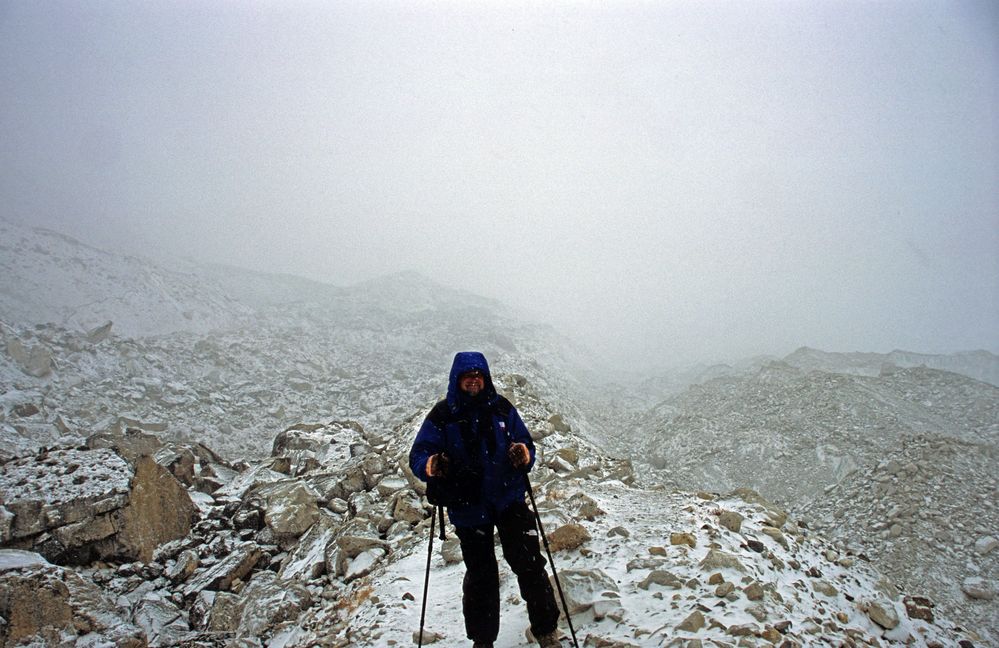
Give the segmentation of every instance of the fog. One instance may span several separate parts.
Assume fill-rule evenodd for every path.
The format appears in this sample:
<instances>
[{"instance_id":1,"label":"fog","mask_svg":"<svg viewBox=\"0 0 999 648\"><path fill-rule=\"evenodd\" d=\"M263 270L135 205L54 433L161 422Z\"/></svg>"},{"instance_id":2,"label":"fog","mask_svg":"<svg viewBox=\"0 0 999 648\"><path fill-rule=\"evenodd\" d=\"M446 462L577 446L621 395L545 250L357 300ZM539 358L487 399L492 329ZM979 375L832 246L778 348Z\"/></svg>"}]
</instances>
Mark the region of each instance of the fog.
<instances>
[{"instance_id":1,"label":"fog","mask_svg":"<svg viewBox=\"0 0 999 648\"><path fill-rule=\"evenodd\" d=\"M177 255L305 276L344 285L405 269L524 308L625 366L669 365L789 352L802 344L832 350L947 352L980 348L999 351L999 14L995 2L616 2L612 3L210 2L0 2L0 218L62 230L88 243L129 252Z\"/></svg>"}]
</instances>

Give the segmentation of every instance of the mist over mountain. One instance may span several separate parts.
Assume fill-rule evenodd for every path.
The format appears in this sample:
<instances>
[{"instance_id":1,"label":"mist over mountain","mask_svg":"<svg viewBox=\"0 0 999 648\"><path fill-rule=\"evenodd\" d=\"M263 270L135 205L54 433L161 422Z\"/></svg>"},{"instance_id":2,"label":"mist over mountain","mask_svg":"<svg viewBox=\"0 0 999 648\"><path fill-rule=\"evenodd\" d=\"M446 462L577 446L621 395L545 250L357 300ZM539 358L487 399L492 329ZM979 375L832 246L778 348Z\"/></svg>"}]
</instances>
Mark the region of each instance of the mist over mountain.
<instances>
[{"instance_id":1,"label":"mist over mountain","mask_svg":"<svg viewBox=\"0 0 999 648\"><path fill-rule=\"evenodd\" d=\"M415 273L399 273L347 287L190 261L168 263L87 246L61 234L0 222L0 264L6 277L0 297L0 581L18 597L0 600L3 646L29 639L85 646L89 635L67 626L21 623L21 605L40 605L31 593L56 579L68 583L61 605L91 620L91 634L120 645L376 646L409 643L416 627L428 518L422 485L407 471L405 455L424 413L442 395L453 352L474 347L488 356L499 388L521 411L538 445L538 509L557 542L556 565L565 570L574 622L590 646L635 646L873 644L996 645L996 559L999 390L993 383L997 358L986 350L943 356L907 352L842 354L802 348L783 358L765 357L642 375L603 365L587 348L493 299L437 284ZM460 572L451 543L434 557L433 631L445 645L460 641ZM504 618L503 645L527 646L516 607ZM503 566L503 600L516 600L511 574Z\"/></svg>"}]
</instances>

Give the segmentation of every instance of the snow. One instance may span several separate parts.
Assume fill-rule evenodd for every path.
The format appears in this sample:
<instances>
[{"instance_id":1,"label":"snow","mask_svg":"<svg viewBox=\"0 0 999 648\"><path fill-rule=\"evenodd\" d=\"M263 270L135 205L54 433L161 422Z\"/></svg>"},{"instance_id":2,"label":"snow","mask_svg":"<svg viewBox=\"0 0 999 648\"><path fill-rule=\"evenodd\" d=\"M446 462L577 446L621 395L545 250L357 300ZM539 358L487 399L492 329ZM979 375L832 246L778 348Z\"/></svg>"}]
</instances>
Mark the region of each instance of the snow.
<instances>
[{"instance_id":1,"label":"snow","mask_svg":"<svg viewBox=\"0 0 999 648\"><path fill-rule=\"evenodd\" d=\"M51 564L39 554L34 552L16 549L0 549L0 573L12 570L28 567L45 566Z\"/></svg>"},{"instance_id":2,"label":"snow","mask_svg":"<svg viewBox=\"0 0 999 648\"><path fill-rule=\"evenodd\" d=\"M86 451L74 449L52 450L43 460L27 459L17 459L4 465L4 469L0 474L0 489L6 501L25 500L36 500L53 505L88 499L96 500L117 494L127 494L133 472L128 463L109 448Z\"/></svg>"},{"instance_id":3,"label":"snow","mask_svg":"<svg viewBox=\"0 0 999 648\"><path fill-rule=\"evenodd\" d=\"M719 600L706 584L708 574L698 567L714 542L747 565L745 573L728 567L719 571L739 589L751 578L784 599L783 609L770 607L771 622L784 618L800 629L819 608L846 613L846 625L880 636L883 631L843 595L858 601L883 600L876 572L856 565L848 568L827 561L828 544L803 536L802 540L791 540L793 554L760 532L761 510L738 499L700 500L685 494L661 492L657 495L617 483L587 484L586 491L607 514L584 524L593 538L581 551L560 552L554 556L558 572L568 574L573 570L601 570L615 586L590 590L584 598L607 601L572 618L580 644L588 635L642 645L659 645L666 637L732 638L716 628L706 627L695 633L679 633L673 629L698 604L711 607L707 614L727 626L744 624L763 625L748 612L745 596L718 609ZM355 637L359 645L408 645L412 633L418 629L427 546L425 538L371 577L368 585L378 594L380 606L363 606L352 614L352 626L376 628L365 641ZM426 630L441 635L445 646L464 641L461 602L462 564L446 565L439 552L440 541L435 536L431 568ZM528 648L526 611L517 590L516 579L497 551L500 568L501 624L497 645ZM647 590L638 587L650 569L628 567L637 558L650 558L649 546L667 545L663 566L684 582L697 578L700 586L678 590L651 584ZM716 537L706 531L719 509L740 511L747 516L741 535L726 531ZM781 569L762 559L743 543L744 536L754 536L765 543L767 551L787 562L792 554L801 567ZM804 572L813 567L822 570L823 578L836 584L839 594L831 598L813 591ZM671 531L687 531L697 536L697 548L668 545ZM922 622L909 622L892 634L900 638L925 631ZM628 530L631 536L609 535L608 530L620 526ZM621 607L623 614L606 615L606 611ZM775 609L783 611L784 617L775 617ZM895 608L902 619L905 611Z\"/></svg>"}]
</instances>

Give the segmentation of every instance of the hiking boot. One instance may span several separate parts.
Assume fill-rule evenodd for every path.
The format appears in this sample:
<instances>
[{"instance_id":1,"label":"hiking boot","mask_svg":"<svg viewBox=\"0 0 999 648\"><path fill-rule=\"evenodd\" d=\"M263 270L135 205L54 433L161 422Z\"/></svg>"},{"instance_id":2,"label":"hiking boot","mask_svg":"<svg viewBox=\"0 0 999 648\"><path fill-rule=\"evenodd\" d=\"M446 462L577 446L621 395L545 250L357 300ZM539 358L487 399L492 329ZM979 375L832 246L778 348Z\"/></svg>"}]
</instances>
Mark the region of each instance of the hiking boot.
<instances>
[{"instance_id":1,"label":"hiking boot","mask_svg":"<svg viewBox=\"0 0 999 648\"><path fill-rule=\"evenodd\" d=\"M537 638L540 648L560 648L561 644L558 638L558 633L557 630L541 636Z\"/></svg>"},{"instance_id":2,"label":"hiking boot","mask_svg":"<svg viewBox=\"0 0 999 648\"><path fill-rule=\"evenodd\" d=\"M493 643L491 642L474 642L473 644L473 648L493 648Z\"/></svg>"}]
</instances>

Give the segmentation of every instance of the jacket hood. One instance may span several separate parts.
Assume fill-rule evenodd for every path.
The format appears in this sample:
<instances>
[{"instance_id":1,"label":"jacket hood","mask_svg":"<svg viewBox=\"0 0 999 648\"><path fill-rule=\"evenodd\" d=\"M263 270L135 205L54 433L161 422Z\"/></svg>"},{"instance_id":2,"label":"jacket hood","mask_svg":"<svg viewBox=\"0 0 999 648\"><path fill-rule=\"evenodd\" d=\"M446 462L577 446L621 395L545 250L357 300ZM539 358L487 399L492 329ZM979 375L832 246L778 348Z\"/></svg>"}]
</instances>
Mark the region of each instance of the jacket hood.
<instances>
[{"instance_id":1,"label":"jacket hood","mask_svg":"<svg viewBox=\"0 0 999 648\"><path fill-rule=\"evenodd\" d=\"M458 385L458 377L467 371L478 370L484 374L484 385L483 394L485 403L492 404L498 399L492 380L487 361L482 353L473 351L458 352L454 358L450 374L447 395L447 402L450 409L455 412L470 398L461 391Z\"/></svg>"}]
</instances>

